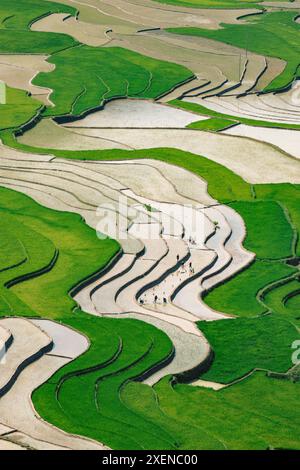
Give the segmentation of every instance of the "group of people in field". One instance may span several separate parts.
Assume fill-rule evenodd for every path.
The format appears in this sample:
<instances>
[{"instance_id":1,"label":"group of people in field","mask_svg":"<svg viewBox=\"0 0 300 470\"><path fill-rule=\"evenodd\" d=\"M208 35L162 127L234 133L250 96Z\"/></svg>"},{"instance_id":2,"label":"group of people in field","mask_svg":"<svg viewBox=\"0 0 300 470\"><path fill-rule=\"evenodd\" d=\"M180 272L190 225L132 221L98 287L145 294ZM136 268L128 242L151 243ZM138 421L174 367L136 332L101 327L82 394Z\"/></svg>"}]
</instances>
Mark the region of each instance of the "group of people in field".
<instances>
[{"instance_id":1,"label":"group of people in field","mask_svg":"<svg viewBox=\"0 0 300 470\"><path fill-rule=\"evenodd\" d=\"M144 293L143 297L140 297L139 301L140 305L151 304L151 303L155 305L160 304L167 305L169 300L164 289L162 296L159 296L156 289L155 285L151 290ZM177 271L172 274L172 278L176 277L179 278L179 284L182 280L182 276L187 274L190 276L194 275L195 271L191 261L188 263L181 263ZM177 264L180 263L180 256L178 253L176 257L177 261ZM172 292L175 287L175 283L172 279ZM165 278L164 283L168 282Z\"/></svg>"}]
</instances>

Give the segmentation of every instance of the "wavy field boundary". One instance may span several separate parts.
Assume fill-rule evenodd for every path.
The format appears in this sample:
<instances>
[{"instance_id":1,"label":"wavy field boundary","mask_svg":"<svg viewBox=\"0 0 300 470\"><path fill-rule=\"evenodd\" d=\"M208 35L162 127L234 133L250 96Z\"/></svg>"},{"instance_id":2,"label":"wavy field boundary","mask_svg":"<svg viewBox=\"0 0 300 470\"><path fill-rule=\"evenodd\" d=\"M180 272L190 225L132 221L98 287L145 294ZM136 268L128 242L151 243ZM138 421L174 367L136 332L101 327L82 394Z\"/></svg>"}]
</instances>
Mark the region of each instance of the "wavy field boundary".
<instances>
[{"instance_id":1,"label":"wavy field boundary","mask_svg":"<svg viewBox=\"0 0 300 470\"><path fill-rule=\"evenodd\" d=\"M298 130L298 110L293 98L297 88L297 27L293 11L262 10L237 18L238 10L230 10L231 0L223 0L224 10L207 10L163 4L156 11L154 2L130 0L67 1L70 6L38 0L20 1L18 13L8 0L0 4L0 53L9 54L29 54L21 76L24 90L53 91L45 106L23 91L7 88L7 103L0 106L0 211L3 228L0 235L0 338L5 347L1 349L0 404L0 449L60 450L149 449L157 450L206 449L299 449L298 425L299 368L292 363L292 346L299 335L299 176L297 159L273 145L246 138L212 134L241 123ZM142 126L143 102L129 125L102 125L98 113L108 101L129 97L153 100L146 105L154 111L148 128ZM25 84L32 54L39 54L41 72ZM98 224L103 206L117 221L112 229ZM242 57L239 47L246 45L251 32L253 52ZM155 127L155 111L165 110L161 130ZM162 104L175 97L171 104L189 110L189 114ZM59 16L59 30L70 35L49 30ZM208 29L174 27L194 25L196 20ZM49 149L55 140L69 150ZM173 112L174 130L164 119ZM170 146L194 150L197 154L165 147ZM201 230L193 232L194 221L200 222ZM98 39L104 35L105 47L98 47ZM247 2L248 6L259 8L261 2ZM259 94L263 91L285 91L279 94ZM189 205L190 213L182 218L183 209ZM120 106L116 100L105 112ZM288 61L284 71L279 57ZM190 124L199 112L201 121ZM94 47L83 44L91 39ZM14 73L6 67L4 74Z\"/></svg>"}]
</instances>

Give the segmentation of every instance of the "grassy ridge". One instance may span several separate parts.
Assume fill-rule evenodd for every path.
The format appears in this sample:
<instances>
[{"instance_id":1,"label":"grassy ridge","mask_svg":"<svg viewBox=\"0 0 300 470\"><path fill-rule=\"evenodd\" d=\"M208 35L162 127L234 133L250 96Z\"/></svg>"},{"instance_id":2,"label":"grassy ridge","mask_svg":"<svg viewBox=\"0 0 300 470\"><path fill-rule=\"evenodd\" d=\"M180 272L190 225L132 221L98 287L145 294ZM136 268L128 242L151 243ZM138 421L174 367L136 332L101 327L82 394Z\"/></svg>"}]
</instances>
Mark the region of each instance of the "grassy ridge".
<instances>
[{"instance_id":1,"label":"grassy ridge","mask_svg":"<svg viewBox=\"0 0 300 470\"><path fill-rule=\"evenodd\" d=\"M186 127L190 129L194 129L210 131L220 131L232 126L236 122L231 120L218 117L214 117L216 118L212 118L195 122L192 123L186 126Z\"/></svg>"},{"instance_id":2,"label":"grassy ridge","mask_svg":"<svg viewBox=\"0 0 300 470\"><path fill-rule=\"evenodd\" d=\"M250 8L258 8L258 5L264 0L203 0L154 0L160 3L175 5L186 7L197 8L204 8L227 9Z\"/></svg>"},{"instance_id":3,"label":"grassy ridge","mask_svg":"<svg viewBox=\"0 0 300 470\"><path fill-rule=\"evenodd\" d=\"M197 114L206 116L210 116L217 119L224 120L229 120L235 122L257 127L266 127L288 129L300 130L300 125L294 124L277 123L273 122L255 120L244 118L243 117L224 114L218 112L205 107L199 104L190 102L183 101L179 99L174 99L176 100L171 100L168 104L179 108L191 111ZM199 122L205 122L204 120Z\"/></svg>"},{"instance_id":4,"label":"grassy ridge","mask_svg":"<svg viewBox=\"0 0 300 470\"><path fill-rule=\"evenodd\" d=\"M294 20L296 13L288 11L282 11L278 12L269 12L262 15L252 16L246 19L246 24L237 25L226 24L222 24L223 28L216 30L211 30L199 28L168 28L168 31L179 34L203 37L223 42L231 45L250 50L255 53L278 58L284 60L287 64L283 72L274 79L265 89L265 91L271 91L284 88L291 84L292 81L299 76L299 60L300 48L299 44L300 26Z\"/></svg>"}]
</instances>

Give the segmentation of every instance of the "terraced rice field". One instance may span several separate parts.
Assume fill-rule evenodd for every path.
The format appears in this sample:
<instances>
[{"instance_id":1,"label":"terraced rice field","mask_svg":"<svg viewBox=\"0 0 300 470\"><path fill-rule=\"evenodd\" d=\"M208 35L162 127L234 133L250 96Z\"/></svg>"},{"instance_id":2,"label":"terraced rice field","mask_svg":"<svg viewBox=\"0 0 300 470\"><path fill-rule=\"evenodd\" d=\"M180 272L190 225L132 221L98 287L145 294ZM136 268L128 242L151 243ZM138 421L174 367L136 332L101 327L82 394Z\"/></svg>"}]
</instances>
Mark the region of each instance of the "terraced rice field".
<instances>
[{"instance_id":1,"label":"terraced rice field","mask_svg":"<svg viewBox=\"0 0 300 470\"><path fill-rule=\"evenodd\" d=\"M186 0L95 0L19 1L17 6L6 0L0 1L0 191L0 450L232 450L299 449L299 365L294 361L293 346L299 339L300 259L300 173L298 147L299 117L298 83L299 47L298 3L282 7L281 2Z\"/></svg>"},{"instance_id":2,"label":"terraced rice field","mask_svg":"<svg viewBox=\"0 0 300 470\"><path fill-rule=\"evenodd\" d=\"M264 55L269 55L284 59L287 65L284 70L266 89L268 91L273 91L277 89L282 89L290 85L297 76L299 51L299 44L297 41L297 35L299 32L299 27L295 20L297 13L292 11L278 12L265 12L264 14L250 15L247 21L247 25L228 25L217 31L213 32L206 30L196 29L173 29L172 31L178 34L198 35L217 40L242 47ZM274 34L274 28L276 28L276 34Z\"/></svg>"},{"instance_id":3,"label":"terraced rice field","mask_svg":"<svg viewBox=\"0 0 300 470\"><path fill-rule=\"evenodd\" d=\"M176 65L161 63L152 59L119 48L99 49L81 45L80 47L68 49L57 53L49 60L55 65L55 69L52 73L40 74L34 81L34 85L54 89L51 98L56 107L47 111L43 115L59 115L72 114L76 116L81 115L85 112L102 105L113 98L132 97L155 98L168 92L175 84L189 80L193 75L188 70Z\"/></svg>"}]
</instances>

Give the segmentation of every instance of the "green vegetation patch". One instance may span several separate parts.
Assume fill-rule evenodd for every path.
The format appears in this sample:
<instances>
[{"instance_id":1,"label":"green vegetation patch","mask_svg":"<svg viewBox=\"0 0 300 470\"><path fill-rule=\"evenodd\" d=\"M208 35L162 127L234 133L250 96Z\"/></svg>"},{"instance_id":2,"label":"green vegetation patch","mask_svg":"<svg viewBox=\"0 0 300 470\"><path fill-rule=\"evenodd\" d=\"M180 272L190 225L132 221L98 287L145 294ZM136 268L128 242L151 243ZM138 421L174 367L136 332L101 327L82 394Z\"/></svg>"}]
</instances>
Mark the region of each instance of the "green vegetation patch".
<instances>
[{"instance_id":1,"label":"green vegetation patch","mask_svg":"<svg viewBox=\"0 0 300 470\"><path fill-rule=\"evenodd\" d=\"M200 130L213 131L220 131L224 130L233 125L237 123L234 121L227 119L216 117L217 118L212 118L205 120L197 121L190 124L186 126L187 128L192 129Z\"/></svg>"},{"instance_id":2,"label":"green vegetation patch","mask_svg":"<svg viewBox=\"0 0 300 470\"><path fill-rule=\"evenodd\" d=\"M267 259L279 259L288 258L293 256L293 249L294 235L293 230L281 206L276 201L263 201L259 200L250 202L246 201L232 203L231 207L237 211L242 216L247 228L247 235L244 244L245 248L255 253L258 258Z\"/></svg>"},{"instance_id":3,"label":"green vegetation patch","mask_svg":"<svg viewBox=\"0 0 300 470\"><path fill-rule=\"evenodd\" d=\"M178 84L192 78L193 74L187 69L179 65L153 59L131 51L117 47L103 48L83 46L73 48L59 52L50 58L49 62L55 64L55 70L50 73L41 73L33 80L35 85L54 89L50 99L55 103L55 108L50 108L46 111L45 116L55 116L69 114L77 116L93 108L103 105L105 101L118 97L155 98L167 92Z\"/></svg>"},{"instance_id":4,"label":"green vegetation patch","mask_svg":"<svg viewBox=\"0 0 300 470\"><path fill-rule=\"evenodd\" d=\"M297 431L297 424L300 418L298 402L300 384L294 384L289 381L270 379L262 372L257 372L241 382L217 392L206 388L174 384L166 378L162 380L152 390L144 384L129 383L122 392L122 399L130 409L168 428L173 434L178 436L179 446L184 449L222 450L272 449L277 448L298 449L300 445L299 433Z\"/></svg>"},{"instance_id":5,"label":"green vegetation patch","mask_svg":"<svg viewBox=\"0 0 300 470\"><path fill-rule=\"evenodd\" d=\"M255 185L255 194L258 199L263 199L267 200L280 202L281 206L284 208L285 214L294 230L294 248L296 252L296 256L300 256L300 246L299 242L300 226L300 214L299 207L300 189L300 185L296 185L285 183L281 184L265 184ZM276 221L274 219L274 223L277 231Z\"/></svg>"},{"instance_id":6,"label":"green vegetation patch","mask_svg":"<svg viewBox=\"0 0 300 470\"><path fill-rule=\"evenodd\" d=\"M23 125L29 121L41 111L42 107L41 103L28 95L28 93L22 90L14 89L6 86L6 104L0 104L0 129L16 128Z\"/></svg>"},{"instance_id":7,"label":"green vegetation patch","mask_svg":"<svg viewBox=\"0 0 300 470\"><path fill-rule=\"evenodd\" d=\"M227 9L250 8L258 8L258 4L264 0L203 0L154 0L160 3L175 5L186 7L197 8L204 8Z\"/></svg>"},{"instance_id":8,"label":"green vegetation patch","mask_svg":"<svg viewBox=\"0 0 300 470\"><path fill-rule=\"evenodd\" d=\"M271 12L245 17L246 24L222 24L223 29L211 30L199 28L169 28L167 31L179 34L195 36L199 36L223 42L231 45L250 50L255 53L278 58L285 60L287 64L283 72L274 79L265 89L265 91L271 91L287 87L296 77L300 77L299 69L300 41L300 25L294 21L296 13L292 11L282 11L278 12Z\"/></svg>"},{"instance_id":9,"label":"green vegetation patch","mask_svg":"<svg viewBox=\"0 0 300 470\"><path fill-rule=\"evenodd\" d=\"M261 314L267 311L267 307L258 300L258 293L264 287L289 276L296 273L296 269L281 262L265 261L255 261L250 267L232 279L208 293L205 298L205 302L211 307L216 310L239 316L243 316L247 317Z\"/></svg>"},{"instance_id":10,"label":"green vegetation patch","mask_svg":"<svg viewBox=\"0 0 300 470\"><path fill-rule=\"evenodd\" d=\"M182 425L194 430L201 438L200 449L211 449L217 448L230 449L260 449L275 448L296 449L300 448L300 439L297 431L300 414L298 405L300 385L283 380L269 379L265 374L260 372L235 385L216 392L208 389L183 385L172 386L167 379L162 380L155 388L157 399L157 406L164 415L170 418L178 420ZM141 386L132 386L131 393L139 394L139 403L143 403L143 410L147 415L147 408L148 402ZM218 447L214 444L218 441Z\"/></svg>"},{"instance_id":11,"label":"green vegetation patch","mask_svg":"<svg viewBox=\"0 0 300 470\"><path fill-rule=\"evenodd\" d=\"M30 31L30 26L35 20L53 13L64 13L74 15L76 14L76 9L65 5L49 1L35 0L18 0L17 4L10 0L1 0L0 5L0 53L51 53L77 44L72 37L62 34Z\"/></svg>"},{"instance_id":12,"label":"green vegetation patch","mask_svg":"<svg viewBox=\"0 0 300 470\"><path fill-rule=\"evenodd\" d=\"M77 43L69 36L61 34L30 31L20 31L0 29L0 54L51 54L59 50L74 46Z\"/></svg>"},{"instance_id":13,"label":"green vegetation patch","mask_svg":"<svg viewBox=\"0 0 300 470\"><path fill-rule=\"evenodd\" d=\"M279 372L285 372L292 367L291 352L291 345L298 335L294 326L286 320L274 315L265 315L254 318L241 318L231 321L227 320L223 320L215 322L198 322L198 327L205 335L214 350L215 356L212 366L201 378L207 380L224 383L229 383L239 378L244 376L256 368L264 369Z\"/></svg>"},{"instance_id":14,"label":"green vegetation patch","mask_svg":"<svg viewBox=\"0 0 300 470\"><path fill-rule=\"evenodd\" d=\"M43 16L54 13L66 13L74 16L76 13L76 9L72 7L51 1L37 0L17 0L17 8L15 3L10 0L1 0L0 7L0 29L15 29L17 30L26 29L36 20Z\"/></svg>"}]
</instances>

